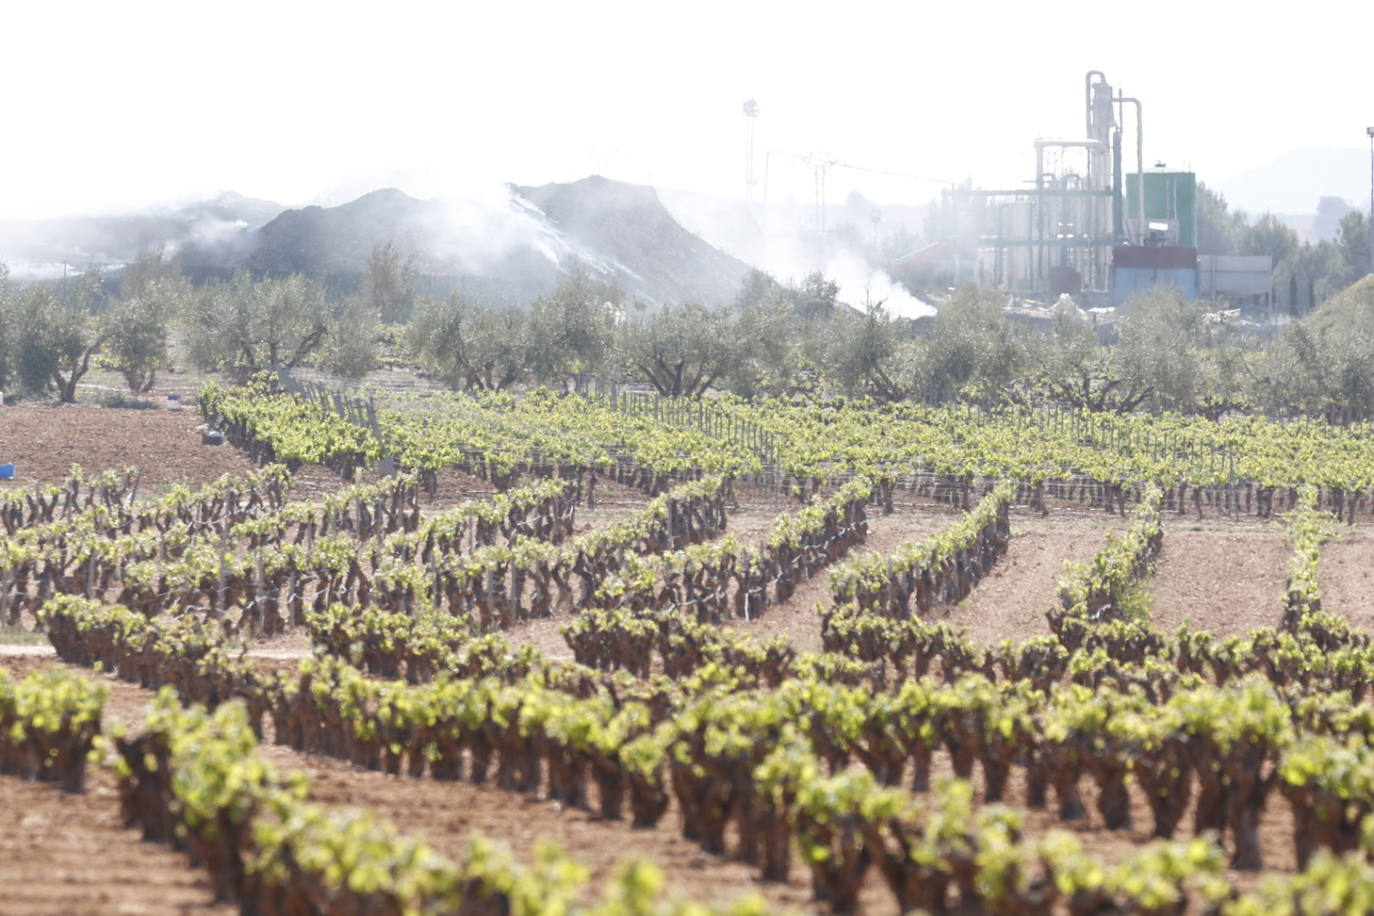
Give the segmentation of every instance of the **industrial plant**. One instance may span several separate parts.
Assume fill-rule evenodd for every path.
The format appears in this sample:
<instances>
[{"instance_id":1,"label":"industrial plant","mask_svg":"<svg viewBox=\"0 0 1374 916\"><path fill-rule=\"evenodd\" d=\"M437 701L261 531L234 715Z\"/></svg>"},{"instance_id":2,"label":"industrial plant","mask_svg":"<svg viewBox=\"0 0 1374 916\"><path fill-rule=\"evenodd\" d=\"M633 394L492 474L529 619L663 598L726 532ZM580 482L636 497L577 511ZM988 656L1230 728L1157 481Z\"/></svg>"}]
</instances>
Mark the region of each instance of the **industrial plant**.
<instances>
[{"instance_id":1,"label":"industrial plant","mask_svg":"<svg viewBox=\"0 0 1374 916\"><path fill-rule=\"evenodd\" d=\"M1066 294L1086 307L1118 307L1136 293L1162 285L1176 289L1186 300L1222 300L1231 305L1266 311L1270 308L1273 264L1268 256L1198 255L1196 174L1158 162L1146 166L1143 101L1116 91L1102 71L1088 71L1082 88L1083 137L1034 139L1035 173L1021 188L957 188L946 191L941 209L943 237L895 261L891 272L900 277L933 262L947 261L955 282L995 287L1029 298L1052 300Z\"/></svg>"}]
</instances>

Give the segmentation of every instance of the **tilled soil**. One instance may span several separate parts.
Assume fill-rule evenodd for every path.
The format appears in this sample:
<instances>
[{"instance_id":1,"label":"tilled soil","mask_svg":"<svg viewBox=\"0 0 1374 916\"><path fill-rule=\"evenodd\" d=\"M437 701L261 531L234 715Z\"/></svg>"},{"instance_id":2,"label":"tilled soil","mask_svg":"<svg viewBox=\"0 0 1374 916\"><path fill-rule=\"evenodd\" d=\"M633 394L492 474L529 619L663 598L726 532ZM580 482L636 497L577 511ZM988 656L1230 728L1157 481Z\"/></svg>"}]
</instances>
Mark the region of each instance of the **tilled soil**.
<instances>
[{"instance_id":1,"label":"tilled soil","mask_svg":"<svg viewBox=\"0 0 1374 916\"><path fill-rule=\"evenodd\" d=\"M1319 570L1319 586L1324 611L1344 616L1353 625L1364 630L1374 630L1374 526L1363 524L1358 526L1342 527L1337 535L1322 546Z\"/></svg>"},{"instance_id":2,"label":"tilled soil","mask_svg":"<svg viewBox=\"0 0 1374 916\"><path fill-rule=\"evenodd\" d=\"M140 914L177 914L198 913L228 916L238 911L233 905L215 905L207 872L190 866L185 856L167 846L142 841L138 831L122 826L112 775L92 772L86 792L76 796L44 784L24 782L10 776L0 777L0 909L6 916Z\"/></svg>"},{"instance_id":3,"label":"tilled soil","mask_svg":"<svg viewBox=\"0 0 1374 916\"><path fill-rule=\"evenodd\" d=\"M1278 625L1281 615L1290 551L1278 524L1164 523L1163 545L1154 576L1146 580L1154 625L1167 634L1187 620L1194 629L1207 630L1221 636L1243 633L1258 627Z\"/></svg>"},{"instance_id":4,"label":"tilled soil","mask_svg":"<svg viewBox=\"0 0 1374 916\"><path fill-rule=\"evenodd\" d=\"M971 640L984 645L994 645L1004 639L1021 640L1050 633L1046 612L1059 605L1058 583L1065 573L1065 561L1086 562L1105 546L1106 532L1124 527L1126 520L1100 513L1090 518L1076 512L1066 519L1055 515L1045 519L1019 515L1012 518L1012 537L1007 552L959 605L949 609L942 620L965 631Z\"/></svg>"},{"instance_id":5,"label":"tilled soil","mask_svg":"<svg viewBox=\"0 0 1374 916\"><path fill-rule=\"evenodd\" d=\"M575 534L582 534L599 527L627 520L647 507L652 500L647 494L640 490L604 480L597 483L594 494L595 507L589 508L581 504L577 506L575 516Z\"/></svg>"},{"instance_id":6,"label":"tilled soil","mask_svg":"<svg viewBox=\"0 0 1374 916\"><path fill-rule=\"evenodd\" d=\"M531 646L544 656L552 660L571 662L575 657L562 636L561 628L571 621L570 617L561 615L522 622L500 634L511 646L517 649L526 646Z\"/></svg>"},{"instance_id":7,"label":"tilled soil","mask_svg":"<svg viewBox=\"0 0 1374 916\"><path fill-rule=\"evenodd\" d=\"M0 911L9 916L85 914L181 914L196 913L232 916L236 907L215 904L208 874L168 846L142 841L139 831L123 827L113 774L100 767L89 767L85 793L69 794L49 785L0 776ZM106 721L137 724L153 694L124 684L107 705ZM6 657L0 663L17 675L58 663L38 659Z\"/></svg>"},{"instance_id":8,"label":"tilled soil","mask_svg":"<svg viewBox=\"0 0 1374 916\"><path fill-rule=\"evenodd\" d=\"M25 405L0 407L0 464L16 464L16 478L0 481L2 487L22 487L38 482L60 482L75 463L90 473L133 466L143 471L139 495L152 495L163 486L175 483L201 486L227 473L244 473L252 467L245 457L230 445L203 445L197 426L203 421L193 410L170 411L163 409L120 409L84 406Z\"/></svg>"}]
</instances>

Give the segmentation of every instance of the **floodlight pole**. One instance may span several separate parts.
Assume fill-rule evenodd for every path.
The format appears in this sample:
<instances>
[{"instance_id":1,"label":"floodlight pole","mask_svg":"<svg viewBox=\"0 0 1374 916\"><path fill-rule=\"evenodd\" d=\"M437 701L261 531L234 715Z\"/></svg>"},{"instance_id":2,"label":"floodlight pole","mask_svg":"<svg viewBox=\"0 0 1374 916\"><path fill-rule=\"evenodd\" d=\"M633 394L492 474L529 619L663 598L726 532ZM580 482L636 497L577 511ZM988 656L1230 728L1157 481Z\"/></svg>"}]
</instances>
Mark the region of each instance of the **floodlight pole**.
<instances>
[{"instance_id":1,"label":"floodlight pole","mask_svg":"<svg viewBox=\"0 0 1374 916\"><path fill-rule=\"evenodd\" d=\"M1370 241L1370 273L1374 276L1374 126L1367 127L1367 133L1370 139L1371 149L1371 171L1370 208L1369 218L1367 225Z\"/></svg>"},{"instance_id":2,"label":"floodlight pole","mask_svg":"<svg viewBox=\"0 0 1374 916\"><path fill-rule=\"evenodd\" d=\"M751 206L754 202L757 183L755 172L755 126L760 113L759 104L752 98L743 103L742 110L746 120L745 174L746 188L746 200Z\"/></svg>"}]
</instances>

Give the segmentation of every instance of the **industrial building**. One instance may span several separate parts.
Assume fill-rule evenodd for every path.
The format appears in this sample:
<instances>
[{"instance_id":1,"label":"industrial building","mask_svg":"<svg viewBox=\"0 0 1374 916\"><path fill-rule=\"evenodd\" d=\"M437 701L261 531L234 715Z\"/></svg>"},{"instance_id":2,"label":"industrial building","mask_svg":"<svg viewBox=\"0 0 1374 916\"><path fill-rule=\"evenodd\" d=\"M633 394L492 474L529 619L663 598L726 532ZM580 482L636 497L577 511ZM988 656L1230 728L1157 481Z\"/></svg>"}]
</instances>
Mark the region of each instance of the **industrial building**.
<instances>
[{"instance_id":1,"label":"industrial building","mask_svg":"<svg viewBox=\"0 0 1374 916\"><path fill-rule=\"evenodd\" d=\"M1088 72L1083 87L1085 134L1082 138L1034 140L1036 174L1024 189L958 189L947 192L949 245L961 265L973 264L958 271L962 279L1049 301L1068 293L1087 306L1119 306L1135 294L1161 286L1173 288L1187 299L1225 299L1237 304L1268 305L1273 267L1268 258L1202 256L1198 255L1197 180L1193 172L1168 168L1161 163L1145 168L1142 102L1116 92L1101 71ZM1124 160L1123 144L1128 128L1133 144L1131 169Z\"/></svg>"}]
</instances>

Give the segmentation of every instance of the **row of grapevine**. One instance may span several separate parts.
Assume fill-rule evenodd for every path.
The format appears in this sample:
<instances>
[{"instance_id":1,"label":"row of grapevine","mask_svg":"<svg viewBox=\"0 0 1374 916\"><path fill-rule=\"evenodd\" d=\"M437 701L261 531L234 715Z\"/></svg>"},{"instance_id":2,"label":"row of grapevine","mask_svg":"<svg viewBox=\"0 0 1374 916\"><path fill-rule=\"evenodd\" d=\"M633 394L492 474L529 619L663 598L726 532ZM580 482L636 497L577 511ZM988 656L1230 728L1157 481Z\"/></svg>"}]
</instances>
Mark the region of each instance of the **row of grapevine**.
<instances>
[{"instance_id":1,"label":"row of grapevine","mask_svg":"<svg viewBox=\"0 0 1374 916\"><path fill-rule=\"evenodd\" d=\"M61 484L40 484L4 490L0 495L0 523L8 537L33 526L48 524L98 505L113 509L127 504L136 489L139 478L137 470L107 471L87 477L79 466L73 466Z\"/></svg>"},{"instance_id":2,"label":"row of grapevine","mask_svg":"<svg viewBox=\"0 0 1374 916\"><path fill-rule=\"evenodd\" d=\"M1129 416L1016 410L990 412L855 402L829 405L800 405L769 400L745 402L723 397L712 406L730 419L759 426L778 444L779 465L798 493L855 472L874 478L882 492L900 487L960 503L977 481L1015 479L1022 487L1017 499L1040 508L1046 498L1071 499L1125 514L1127 502L1139 498L1141 482L1154 480L1163 486L1166 511L1268 516L1295 503L1299 487L1311 483L1318 487L1321 499L1337 516L1352 520L1356 511L1374 511L1374 469L1369 462L1369 427L1337 428L1318 423L1278 424L1254 417L1212 423L1194 418Z\"/></svg>"},{"instance_id":3,"label":"row of grapevine","mask_svg":"<svg viewBox=\"0 0 1374 916\"><path fill-rule=\"evenodd\" d=\"M948 530L923 541L906 543L889 555L867 555L854 558L832 572L829 580L836 605L853 601L863 612L903 617L916 613L926 617L934 606L954 604L966 596L1006 550L1010 540L1009 506L1015 487L1007 481L993 487L976 508Z\"/></svg>"},{"instance_id":4,"label":"row of grapevine","mask_svg":"<svg viewBox=\"0 0 1374 916\"><path fill-rule=\"evenodd\" d=\"M682 610L702 621L716 622L732 618L748 620L760 616L770 604L787 602L800 584L839 560L868 536L866 507L873 495L870 482L860 478L838 489L832 496L800 510L779 517L765 542L758 548L746 546L733 537L652 558L628 556L620 573L603 581L595 596L595 605L607 610L622 607L638 612L666 613Z\"/></svg>"},{"instance_id":5,"label":"row of grapevine","mask_svg":"<svg viewBox=\"0 0 1374 916\"><path fill-rule=\"evenodd\" d=\"M1141 501L1132 524L1121 537L1108 533L1106 547L1094 555L1087 565L1071 564L1066 577L1060 583L1061 608L1048 612L1051 627L1070 648L1075 648L1076 634L1086 625L1106 620L1126 619L1132 611L1131 600L1139 580L1150 574L1163 544L1163 531L1160 516L1161 490L1151 485Z\"/></svg>"},{"instance_id":6,"label":"row of grapevine","mask_svg":"<svg viewBox=\"0 0 1374 916\"><path fill-rule=\"evenodd\" d=\"M375 424L357 425L314 402L258 385L235 391L207 385L201 408L266 461L277 456L291 465L332 462L351 472L388 452L432 482L435 471L454 465L488 478L504 490L522 473L577 479L580 487L600 473L657 494L691 474L726 472L738 476L781 473L800 502L812 500L822 486L858 474L871 478L885 508L898 486L954 499L963 506L978 481L1015 480L1025 501L1041 507L1047 497L1081 500L1123 513L1147 480L1162 485L1164 511L1270 515L1295 503L1299 487L1312 485L1338 518L1353 519L1358 511L1374 512L1374 464L1369 457L1369 427L1334 427L1317 423L1276 423L1253 417L1211 422L1195 418L1130 416L1016 410L989 412L856 402L814 406L723 398L709 406L645 411L627 401L614 407L542 391L527 396L434 394L390 395Z\"/></svg>"},{"instance_id":7,"label":"row of grapevine","mask_svg":"<svg viewBox=\"0 0 1374 916\"><path fill-rule=\"evenodd\" d=\"M103 706L110 691L86 679L59 672L42 672L16 681L0 668L0 773L17 776L24 779L55 783L71 793L83 791L87 761L101 728Z\"/></svg>"},{"instance_id":8,"label":"row of grapevine","mask_svg":"<svg viewBox=\"0 0 1374 916\"><path fill-rule=\"evenodd\" d=\"M1128 774L1155 787L1156 830L1168 834L1192 796L1192 789L1178 782L1181 761L1185 783L1195 783L1215 824L1235 838L1234 860L1243 865L1254 842L1244 812L1262 808L1263 797L1246 796L1238 790L1255 771L1298 772L1299 749L1310 758L1312 716L1294 726L1287 702L1253 683L1225 689L1194 687L1179 692L1162 707L1138 695L1101 689L1077 694L1067 690L1039 700L1011 684L990 693L975 680L935 689L917 681L902 688L894 700L875 696L870 707L858 693L828 700L814 693L797 709L828 710L810 739L826 749L836 776L852 754L861 757L877 778L892 778L892 762L878 766L875 750L900 735L934 734L953 756L957 773L982 760L987 785L1005 784L1006 772L1020 759L1028 769L1029 784L1054 788L1064 817L1074 818L1083 805L1076 795L1077 775L1086 772L1101 782L1099 804L1107 821L1120 827L1122 787ZM367 684L337 666L308 672L312 687L287 692L274 702L291 704L274 710L282 736L296 735L305 747L383 766L402 766L400 755L387 765L387 746L405 748L410 761L441 761L435 774L465 771L484 780L489 767L496 766L498 781L514 786L532 783L521 747L567 747L541 733L511 736L508 728L490 734L483 723L492 721L494 694L472 706L471 698L455 706L453 692L438 704L387 702L388 719L374 719ZM415 708L472 709L477 718L455 721L458 754L417 746L395 717L395 708ZM313 712L298 705L310 697L348 698L349 716L374 723L338 733L324 706ZM629 797L650 812L672 784L660 771L656 782L641 765ZM577 773L605 772L593 756L571 766L560 749L557 763L541 752L549 773L558 767ZM874 708L911 709L927 719L895 723L863 711ZM517 702L495 720L526 723L519 690L502 702ZM983 714L970 719L949 701L961 695L976 698ZM866 722L855 736L836 743L846 721ZM885 739L862 737L876 725L886 725ZM680 805L691 805L692 795L673 786ZM770 720L795 721L804 717L798 712ZM1331 740L1352 741L1348 732L1332 734ZM918 762L934 748L927 746L921 754L908 748ZM930 690L939 690L946 699L933 702ZM687 715L694 706L689 703L671 721ZM437 685L420 690L453 690L453 685ZM993 733L1004 736L996 745L987 740ZM672 764L665 745L660 761ZM1006 721L1022 723L1007 730ZM1315 845L1336 843L1329 837ZM510 753L501 749L514 740ZM652 734L662 738L661 725ZM1306 837L1315 831L1300 827Z\"/></svg>"},{"instance_id":9,"label":"row of grapevine","mask_svg":"<svg viewBox=\"0 0 1374 916\"><path fill-rule=\"evenodd\" d=\"M193 543L284 506L290 480L283 467L270 466L241 478L227 475L195 492L178 485L152 502L140 504L97 502L67 516L29 527L0 540L0 618L13 627L35 612L50 595L63 590L80 590L87 594L101 593L115 581L115 567L181 555Z\"/></svg>"},{"instance_id":10,"label":"row of grapevine","mask_svg":"<svg viewBox=\"0 0 1374 916\"><path fill-rule=\"evenodd\" d=\"M870 483L861 479L846 484L829 497L803 509L780 516L761 547L748 547L732 537L654 558L629 558L623 571L606 579L595 594L595 606L561 629L578 662L602 670L625 669L646 677L658 657L669 677L684 677L714 658L745 667L773 685L785 678L796 655L780 639L764 647L715 626L725 619L754 619L772 604L789 601L799 584L841 559L868 535L866 507L873 494Z\"/></svg>"},{"instance_id":11,"label":"row of grapevine","mask_svg":"<svg viewBox=\"0 0 1374 916\"><path fill-rule=\"evenodd\" d=\"M462 862L451 862L367 811L327 808L307 801L308 783L300 774L283 777L261 757L242 705L226 703L210 714L199 707L180 709L173 693L162 693L144 731L132 739L118 739L120 799L126 820L142 829L145 839L171 844L208 869L218 899L236 901L243 911L275 916L303 913L450 913L471 916L492 913L539 916L561 911L597 916L709 916L716 910L662 900L656 893L663 879L652 865L631 862L605 889L605 903L580 906L577 902L588 872L553 848L540 849L534 868L517 865L503 849L477 835ZM759 911L756 903L746 901L727 911L741 916Z\"/></svg>"},{"instance_id":12,"label":"row of grapevine","mask_svg":"<svg viewBox=\"0 0 1374 916\"><path fill-rule=\"evenodd\" d=\"M358 470L373 465L383 454L382 445L370 431L346 420L319 405L283 392L270 379L256 378L247 385L231 389L210 381L198 392L198 408L211 425L223 431L231 444L245 451L254 462L261 464L280 463L293 470L306 465L322 465L337 471L346 479L352 479Z\"/></svg>"}]
</instances>

